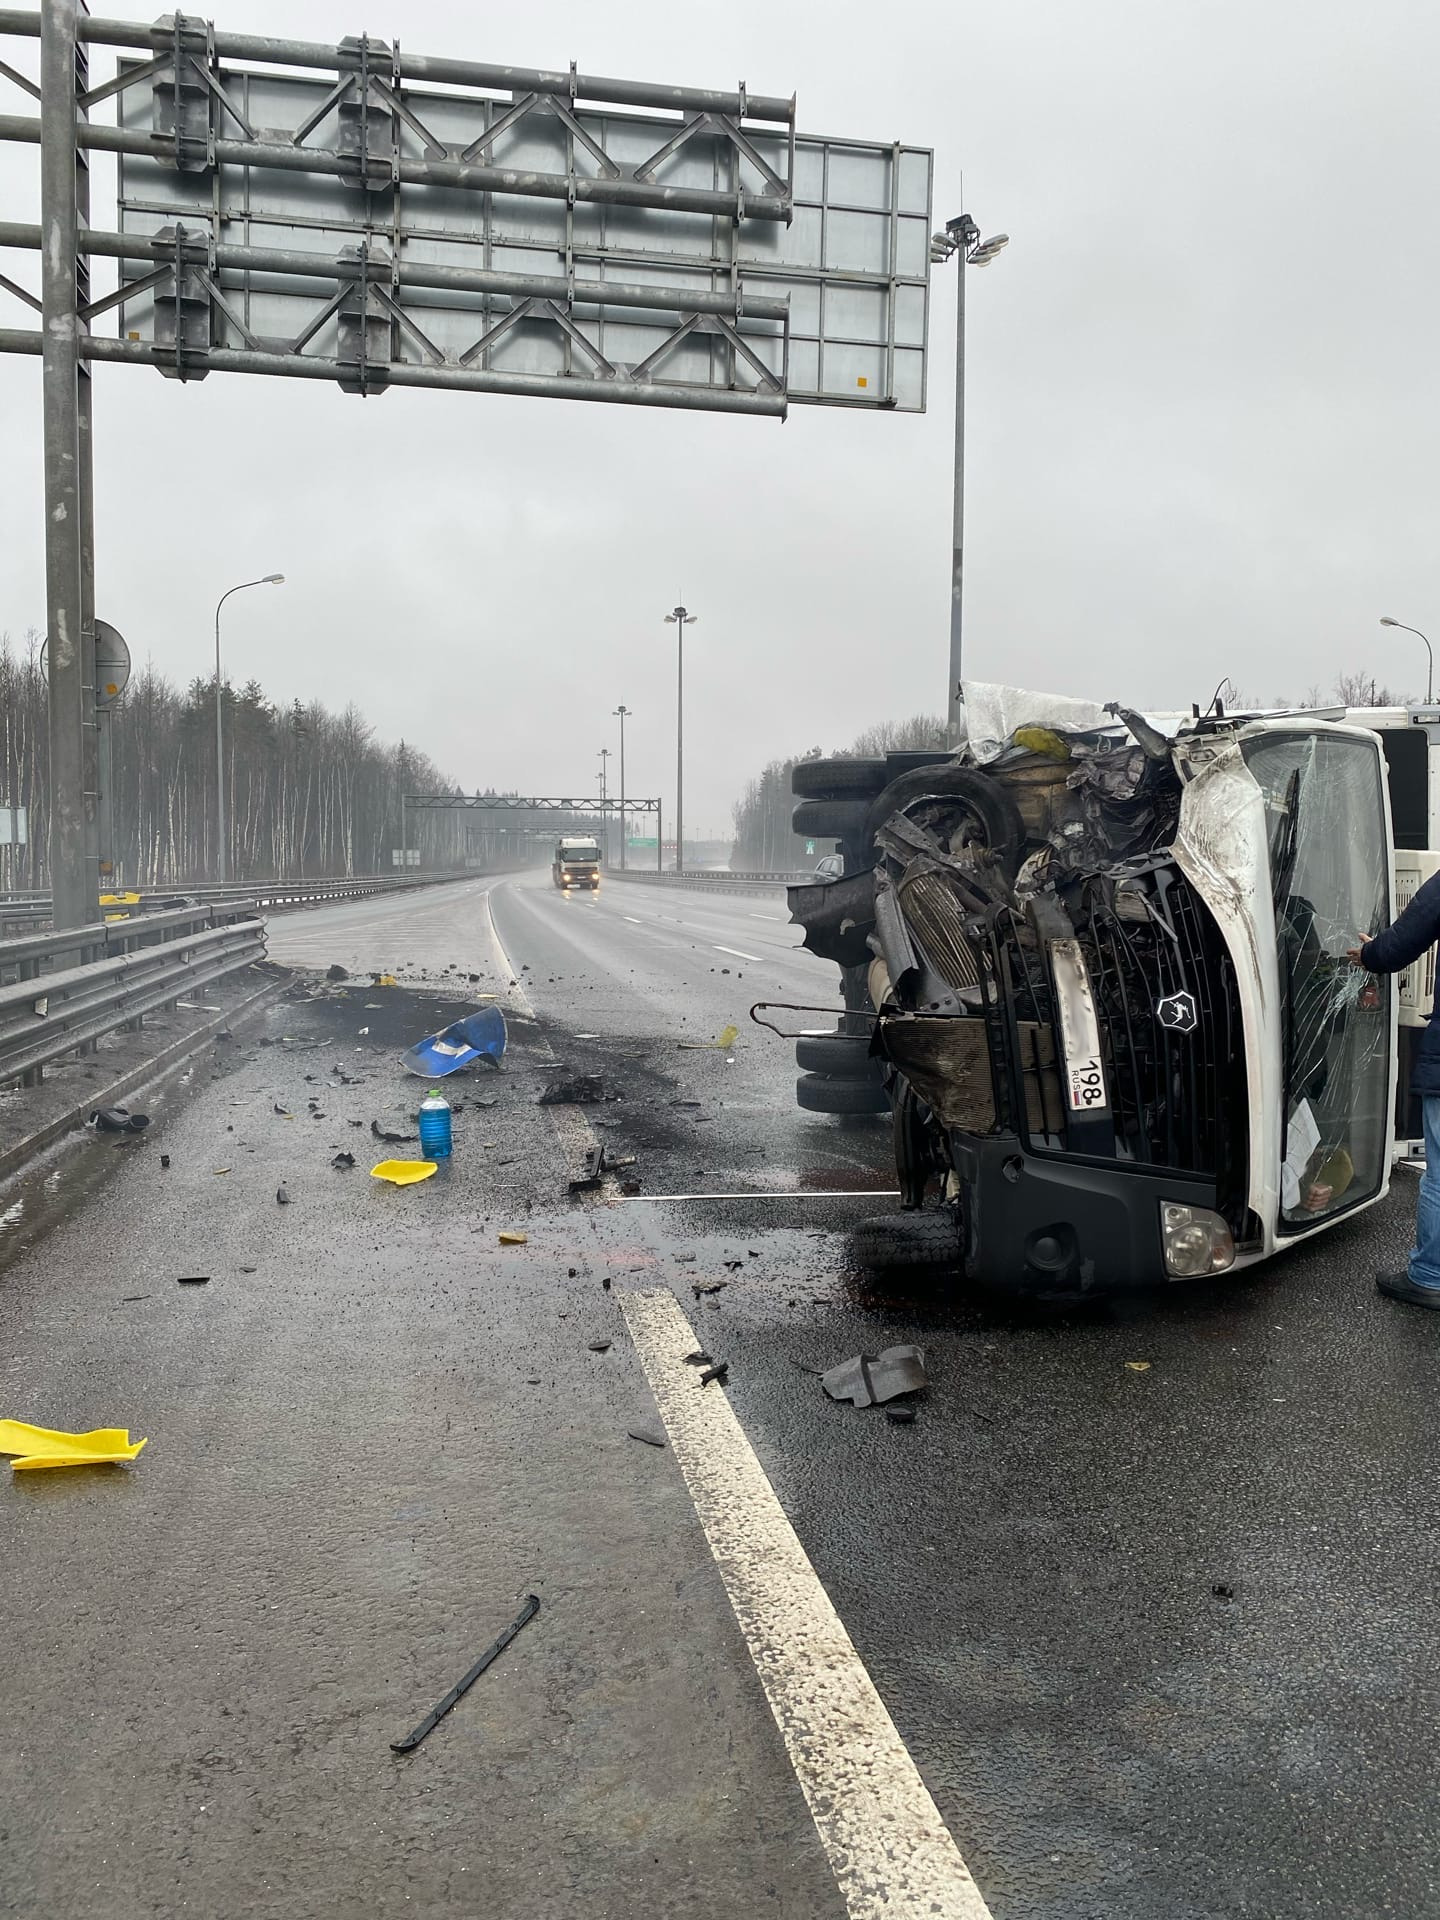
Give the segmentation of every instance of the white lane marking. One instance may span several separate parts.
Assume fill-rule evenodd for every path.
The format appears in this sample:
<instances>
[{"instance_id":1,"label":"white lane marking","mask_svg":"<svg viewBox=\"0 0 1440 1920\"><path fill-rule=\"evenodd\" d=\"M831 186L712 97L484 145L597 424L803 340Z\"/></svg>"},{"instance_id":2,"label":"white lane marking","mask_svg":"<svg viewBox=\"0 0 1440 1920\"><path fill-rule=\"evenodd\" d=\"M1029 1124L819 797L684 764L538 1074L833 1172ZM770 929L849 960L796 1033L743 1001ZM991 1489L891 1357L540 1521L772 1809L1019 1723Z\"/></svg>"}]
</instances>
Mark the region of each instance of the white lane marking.
<instances>
[{"instance_id":1,"label":"white lane marking","mask_svg":"<svg viewBox=\"0 0 1440 1920\"><path fill-rule=\"evenodd\" d=\"M716 1387L701 1388L684 1359L700 1342L668 1289L626 1293L619 1301L672 1446L851 1920L894 1920L897 1915L926 1915L932 1920L990 1920L990 1913L829 1597L810 1563L727 1400Z\"/></svg>"},{"instance_id":2,"label":"white lane marking","mask_svg":"<svg viewBox=\"0 0 1440 1920\"><path fill-rule=\"evenodd\" d=\"M715 945L713 950L733 956L742 958L754 962L761 962L765 956L759 956L746 952L721 945Z\"/></svg>"},{"instance_id":3,"label":"white lane marking","mask_svg":"<svg viewBox=\"0 0 1440 1920\"><path fill-rule=\"evenodd\" d=\"M776 916L751 913L747 917L775 925L788 925L792 923Z\"/></svg>"},{"instance_id":4,"label":"white lane marking","mask_svg":"<svg viewBox=\"0 0 1440 1920\"><path fill-rule=\"evenodd\" d=\"M643 925L643 921L632 916L624 915L621 917L630 924Z\"/></svg>"},{"instance_id":5,"label":"white lane marking","mask_svg":"<svg viewBox=\"0 0 1440 1920\"><path fill-rule=\"evenodd\" d=\"M624 1196L624 1204L659 1204L721 1200L783 1200L789 1202L808 1200L820 1201L857 1198L900 1198L900 1190L854 1190L780 1191L773 1190L635 1195Z\"/></svg>"}]
</instances>

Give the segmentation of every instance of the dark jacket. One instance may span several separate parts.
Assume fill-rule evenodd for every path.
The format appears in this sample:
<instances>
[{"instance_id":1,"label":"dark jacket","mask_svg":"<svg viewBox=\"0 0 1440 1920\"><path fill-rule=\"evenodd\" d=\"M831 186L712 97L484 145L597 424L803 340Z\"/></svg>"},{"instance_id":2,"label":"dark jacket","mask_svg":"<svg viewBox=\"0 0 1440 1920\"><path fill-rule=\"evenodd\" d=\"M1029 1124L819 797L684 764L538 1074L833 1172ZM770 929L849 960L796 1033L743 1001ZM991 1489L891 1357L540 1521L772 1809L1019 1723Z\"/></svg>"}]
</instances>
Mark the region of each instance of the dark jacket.
<instances>
[{"instance_id":1,"label":"dark jacket","mask_svg":"<svg viewBox=\"0 0 1440 1920\"><path fill-rule=\"evenodd\" d=\"M1440 873L1425 882L1393 925L1361 948L1361 965L1375 974L1393 974L1404 970L1440 939ZM1440 993L1420 1039L1413 1065L1410 1090L1424 1097L1440 1097Z\"/></svg>"}]
</instances>

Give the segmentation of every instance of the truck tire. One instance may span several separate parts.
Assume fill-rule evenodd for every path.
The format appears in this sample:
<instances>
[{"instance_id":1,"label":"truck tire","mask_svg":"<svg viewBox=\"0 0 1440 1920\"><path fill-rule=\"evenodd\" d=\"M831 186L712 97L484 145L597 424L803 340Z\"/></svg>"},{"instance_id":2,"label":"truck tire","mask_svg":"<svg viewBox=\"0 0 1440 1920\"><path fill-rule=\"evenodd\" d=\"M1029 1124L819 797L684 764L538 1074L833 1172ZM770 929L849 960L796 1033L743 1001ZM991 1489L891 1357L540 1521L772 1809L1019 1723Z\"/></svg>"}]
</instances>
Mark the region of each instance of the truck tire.
<instances>
[{"instance_id":1,"label":"truck tire","mask_svg":"<svg viewBox=\"0 0 1440 1920\"><path fill-rule=\"evenodd\" d=\"M834 1077L807 1072L798 1077L796 1095L798 1104L808 1111L845 1115L886 1113L890 1106L883 1086L873 1081Z\"/></svg>"},{"instance_id":2,"label":"truck tire","mask_svg":"<svg viewBox=\"0 0 1440 1920\"><path fill-rule=\"evenodd\" d=\"M816 839L835 840L849 839L858 842L864 834L867 819L872 803L867 797L841 799L803 799L797 802L792 812L792 829L795 834Z\"/></svg>"},{"instance_id":3,"label":"truck tire","mask_svg":"<svg viewBox=\"0 0 1440 1920\"><path fill-rule=\"evenodd\" d=\"M851 1231L851 1248L861 1265L880 1270L907 1267L960 1267L963 1259L963 1240L960 1215L954 1206L941 1206L870 1217L858 1223Z\"/></svg>"},{"instance_id":4,"label":"truck tire","mask_svg":"<svg viewBox=\"0 0 1440 1920\"><path fill-rule=\"evenodd\" d=\"M984 833L986 843L1012 878L1017 868L1026 833L1016 802L997 781L979 769L959 764L939 764L900 775L869 806L863 839L873 846L874 836L892 814L932 795L957 801L972 814Z\"/></svg>"},{"instance_id":5,"label":"truck tire","mask_svg":"<svg viewBox=\"0 0 1440 1920\"><path fill-rule=\"evenodd\" d=\"M800 1036L796 1042L796 1063L805 1071L839 1079L880 1082L882 1064L869 1056L869 1035L835 1032Z\"/></svg>"},{"instance_id":6,"label":"truck tire","mask_svg":"<svg viewBox=\"0 0 1440 1920\"><path fill-rule=\"evenodd\" d=\"M854 796L871 798L878 794L891 776L885 759L821 758L796 763L792 769L791 793L797 797L827 800Z\"/></svg>"}]
</instances>

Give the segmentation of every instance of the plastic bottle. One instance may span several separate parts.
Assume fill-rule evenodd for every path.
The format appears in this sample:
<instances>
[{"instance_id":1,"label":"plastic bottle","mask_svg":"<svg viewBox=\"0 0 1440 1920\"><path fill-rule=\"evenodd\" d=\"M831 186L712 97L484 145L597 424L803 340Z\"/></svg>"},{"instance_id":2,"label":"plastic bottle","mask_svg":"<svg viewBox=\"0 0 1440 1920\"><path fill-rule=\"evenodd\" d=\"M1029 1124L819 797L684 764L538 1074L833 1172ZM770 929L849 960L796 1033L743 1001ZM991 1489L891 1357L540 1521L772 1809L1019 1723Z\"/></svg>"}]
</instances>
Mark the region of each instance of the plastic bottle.
<instances>
[{"instance_id":1,"label":"plastic bottle","mask_svg":"<svg viewBox=\"0 0 1440 1920\"><path fill-rule=\"evenodd\" d=\"M432 1160L442 1159L449 1156L452 1150L452 1114L449 1104L438 1090L431 1088L419 1107L419 1130L421 1153L424 1158Z\"/></svg>"}]
</instances>

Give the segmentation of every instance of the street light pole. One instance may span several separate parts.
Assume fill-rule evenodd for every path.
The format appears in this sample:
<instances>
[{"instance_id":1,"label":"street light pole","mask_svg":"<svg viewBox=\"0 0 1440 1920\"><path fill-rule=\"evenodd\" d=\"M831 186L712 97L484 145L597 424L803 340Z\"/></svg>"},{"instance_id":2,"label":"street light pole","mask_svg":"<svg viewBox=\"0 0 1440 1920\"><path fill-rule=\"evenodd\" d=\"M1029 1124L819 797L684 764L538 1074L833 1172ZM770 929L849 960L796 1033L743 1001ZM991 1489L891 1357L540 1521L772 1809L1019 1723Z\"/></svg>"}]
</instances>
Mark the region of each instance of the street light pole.
<instances>
[{"instance_id":1,"label":"street light pole","mask_svg":"<svg viewBox=\"0 0 1440 1920\"><path fill-rule=\"evenodd\" d=\"M979 227L968 214L963 214L947 222L945 232L932 235L931 260L938 263L954 257L957 261L956 342L951 591L949 639L949 687L948 710L952 745L958 738L962 711L963 647L964 452L965 442L965 306L967 266L987 266L1008 243L1009 236L1003 233L982 241Z\"/></svg>"},{"instance_id":2,"label":"street light pole","mask_svg":"<svg viewBox=\"0 0 1440 1920\"><path fill-rule=\"evenodd\" d=\"M626 869L627 857L628 826L626 809L625 744L625 721L630 711L623 703L612 712L620 721L620 793L621 837L620 866L622 871Z\"/></svg>"},{"instance_id":3,"label":"street light pole","mask_svg":"<svg viewBox=\"0 0 1440 1920\"><path fill-rule=\"evenodd\" d=\"M1426 645L1428 662L1426 704L1433 703L1434 662L1432 645L1424 633L1390 617L1381 617L1380 622L1382 626L1408 631L1422 639Z\"/></svg>"},{"instance_id":4,"label":"street light pole","mask_svg":"<svg viewBox=\"0 0 1440 1920\"><path fill-rule=\"evenodd\" d=\"M676 872L681 874L684 869L683 826L683 643L686 624L696 624L698 620L684 605L678 605L664 616L666 623L677 624L677 770L675 826L677 843Z\"/></svg>"},{"instance_id":5,"label":"street light pole","mask_svg":"<svg viewBox=\"0 0 1440 1920\"><path fill-rule=\"evenodd\" d=\"M223 745L223 719L221 661L221 608L232 593L263 584L282 584L285 577L279 573L236 585L222 594L215 610L215 703L217 759L217 883L224 885L227 878Z\"/></svg>"}]
</instances>

